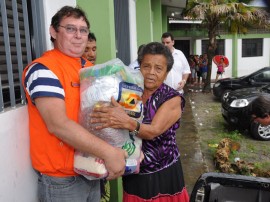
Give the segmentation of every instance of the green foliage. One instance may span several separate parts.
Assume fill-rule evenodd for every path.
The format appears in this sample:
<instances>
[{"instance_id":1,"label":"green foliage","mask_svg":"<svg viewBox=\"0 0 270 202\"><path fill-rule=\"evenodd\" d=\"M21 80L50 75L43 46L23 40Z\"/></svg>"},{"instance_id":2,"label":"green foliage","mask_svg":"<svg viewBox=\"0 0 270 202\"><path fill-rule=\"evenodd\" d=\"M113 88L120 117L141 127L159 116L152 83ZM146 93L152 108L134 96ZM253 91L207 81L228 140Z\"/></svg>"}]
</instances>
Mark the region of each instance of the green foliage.
<instances>
[{"instance_id":1,"label":"green foliage","mask_svg":"<svg viewBox=\"0 0 270 202\"><path fill-rule=\"evenodd\" d=\"M260 170L269 170L270 168L270 162L257 162L255 163L254 164L254 168Z\"/></svg>"},{"instance_id":2,"label":"green foliage","mask_svg":"<svg viewBox=\"0 0 270 202\"><path fill-rule=\"evenodd\" d=\"M242 175L251 176L251 172L249 171L251 171L248 167L244 166L239 170L239 174Z\"/></svg>"},{"instance_id":3,"label":"green foliage","mask_svg":"<svg viewBox=\"0 0 270 202\"><path fill-rule=\"evenodd\" d=\"M256 149L254 145L250 144L248 144L247 147L250 151L250 152L254 152Z\"/></svg>"},{"instance_id":4,"label":"green foliage","mask_svg":"<svg viewBox=\"0 0 270 202\"><path fill-rule=\"evenodd\" d=\"M237 130L235 130L233 131L223 132L219 134L220 137L225 138L229 138L234 141L239 141L244 138L242 134Z\"/></svg>"},{"instance_id":5,"label":"green foliage","mask_svg":"<svg viewBox=\"0 0 270 202\"><path fill-rule=\"evenodd\" d=\"M231 151L229 158L230 162L233 163L235 158L238 157L239 157L239 155L238 151L233 151L235 150Z\"/></svg>"},{"instance_id":6,"label":"green foliage","mask_svg":"<svg viewBox=\"0 0 270 202\"><path fill-rule=\"evenodd\" d=\"M248 4L253 0L242 0L238 1L235 2L243 3Z\"/></svg>"}]
</instances>

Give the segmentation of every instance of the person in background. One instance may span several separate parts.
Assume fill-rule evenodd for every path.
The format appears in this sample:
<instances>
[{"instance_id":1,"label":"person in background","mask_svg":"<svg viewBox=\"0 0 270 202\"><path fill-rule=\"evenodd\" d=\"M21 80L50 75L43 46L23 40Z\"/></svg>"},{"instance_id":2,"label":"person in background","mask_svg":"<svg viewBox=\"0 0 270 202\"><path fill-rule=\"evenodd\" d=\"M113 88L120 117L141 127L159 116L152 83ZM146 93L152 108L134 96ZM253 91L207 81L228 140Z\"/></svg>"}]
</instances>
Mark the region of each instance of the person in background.
<instances>
[{"instance_id":1,"label":"person in background","mask_svg":"<svg viewBox=\"0 0 270 202\"><path fill-rule=\"evenodd\" d=\"M136 69L139 70L140 68L138 61L138 58L134 61L130 64L129 63L129 67L136 70ZM138 57L140 57L139 56L141 53L145 45L146 44L141 44L143 45L140 45L137 51L137 57Z\"/></svg>"},{"instance_id":2,"label":"person in background","mask_svg":"<svg viewBox=\"0 0 270 202\"><path fill-rule=\"evenodd\" d=\"M216 83L220 75L222 78L223 73L225 72L225 68L226 66L224 62L224 58L221 58L219 64L217 66L217 72L215 81Z\"/></svg>"},{"instance_id":3,"label":"person in background","mask_svg":"<svg viewBox=\"0 0 270 202\"><path fill-rule=\"evenodd\" d=\"M202 81L203 86L206 82L208 67L208 60L207 55L205 52L202 57L202 65L201 69Z\"/></svg>"},{"instance_id":4,"label":"person in background","mask_svg":"<svg viewBox=\"0 0 270 202\"><path fill-rule=\"evenodd\" d=\"M168 74L165 83L173 88L183 94L184 93L183 89L186 83L190 73L191 73L189 64L185 56L182 51L179 50L174 48L174 38L172 34L168 32L164 32L166 33L163 33L161 38L162 44L163 44L169 48L173 56L174 62L172 69Z\"/></svg>"},{"instance_id":5,"label":"person in background","mask_svg":"<svg viewBox=\"0 0 270 202\"><path fill-rule=\"evenodd\" d=\"M179 150L176 143L176 131L180 125L180 119L185 103L183 96L178 92L164 83L163 83L168 73L171 69L173 65L173 58L169 49L161 43L153 42L146 45L143 50L138 59L140 66L140 70L144 78L144 91L142 97L144 108L144 117L141 124L127 115L123 108L112 98L112 106L101 108L95 108L91 116L91 123L100 123L95 129L112 128L119 128L128 130L142 139L142 151L144 154L144 158L140 165L140 170L139 174L135 174L123 176L124 202L140 202L147 201L188 202L189 198L184 181L184 177L181 164Z\"/></svg>"},{"instance_id":6,"label":"person in background","mask_svg":"<svg viewBox=\"0 0 270 202\"><path fill-rule=\"evenodd\" d=\"M198 58L198 63L199 71L197 73L198 81L198 85L201 86L202 84L202 71L203 63L202 65L203 57L201 54Z\"/></svg>"},{"instance_id":7,"label":"person in background","mask_svg":"<svg viewBox=\"0 0 270 202\"><path fill-rule=\"evenodd\" d=\"M252 101L249 106L249 113L252 117L252 120L259 123L260 124L264 126L270 125L270 98L262 95Z\"/></svg>"},{"instance_id":8,"label":"person in background","mask_svg":"<svg viewBox=\"0 0 270 202\"><path fill-rule=\"evenodd\" d=\"M87 59L93 64L97 63L96 62L97 53L96 50L97 52L96 38L94 34L95 33L90 32L88 35L88 40L87 45L84 52L83 56Z\"/></svg>"},{"instance_id":9,"label":"person in background","mask_svg":"<svg viewBox=\"0 0 270 202\"><path fill-rule=\"evenodd\" d=\"M191 86L193 86L195 84L196 80L196 71L195 66L194 55L190 55L188 59L189 65L190 65L191 75L189 77Z\"/></svg>"},{"instance_id":10,"label":"person in background","mask_svg":"<svg viewBox=\"0 0 270 202\"><path fill-rule=\"evenodd\" d=\"M119 148L114 147L92 134L81 126L78 121L80 103L79 74L79 70L83 67L92 65L89 61L82 58L88 39L90 25L83 10L77 7L63 6L52 18L49 31L54 48L44 53L41 57L36 59L24 69L23 76L23 84L28 102L29 125L30 137L30 152L32 164L38 175L38 195L39 201L75 202L91 202L100 200L100 181L96 180L90 181L74 172L74 149L96 156L104 161L105 165L109 173L108 179L114 179L123 175L125 168L125 159L127 155L125 151Z\"/></svg>"},{"instance_id":11,"label":"person in background","mask_svg":"<svg viewBox=\"0 0 270 202\"><path fill-rule=\"evenodd\" d=\"M201 79L201 73L199 65L200 64L199 60L199 56L198 55L194 55L194 59L195 65L196 74L197 82L196 80L195 85L200 85L200 80L201 82L200 77Z\"/></svg>"}]
</instances>

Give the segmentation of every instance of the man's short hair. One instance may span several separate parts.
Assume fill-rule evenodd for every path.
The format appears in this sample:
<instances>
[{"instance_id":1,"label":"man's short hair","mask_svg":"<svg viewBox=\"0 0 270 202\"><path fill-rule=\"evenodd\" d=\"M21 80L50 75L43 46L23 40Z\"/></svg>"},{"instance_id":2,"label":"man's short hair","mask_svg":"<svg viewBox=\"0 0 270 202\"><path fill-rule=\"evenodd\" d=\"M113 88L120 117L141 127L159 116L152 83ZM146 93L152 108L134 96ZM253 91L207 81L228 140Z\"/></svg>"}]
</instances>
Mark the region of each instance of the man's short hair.
<instances>
[{"instance_id":1,"label":"man's short hair","mask_svg":"<svg viewBox=\"0 0 270 202\"><path fill-rule=\"evenodd\" d=\"M162 38L166 38L170 37L173 42L174 40L174 36L170 33L168 32L166 32L162 34Z\"/></svg>"},{"instance_id":2,"label":"man's short hair","mask_svg":"<svg viewBox=\"0 0 270 202\"><path fill-rule=\"evenodd\" d=\"M94 33L90 32L88 35L88 41L93 42L91 41L96 41L96 37L95 37Z\"/></svg>"},{"instance_id":3,"label":"man's short hair","mask_svg":"<svg viewBox=\"0 0 270 202\"><path fill-rule=\"evenodd\" d=\"M64 17L74 17L76 19L83 18L87 25L88 29L90 28L90 24L87 18L85 13L82 9L78 7L64 6L52 17L51 22L51 26L56 30L54 31L58 31L59 25L60 27L60 22L62 21ZM56 40L52 37L51 36L51 41L53 42Z\"/></svg>"}]
</instances>

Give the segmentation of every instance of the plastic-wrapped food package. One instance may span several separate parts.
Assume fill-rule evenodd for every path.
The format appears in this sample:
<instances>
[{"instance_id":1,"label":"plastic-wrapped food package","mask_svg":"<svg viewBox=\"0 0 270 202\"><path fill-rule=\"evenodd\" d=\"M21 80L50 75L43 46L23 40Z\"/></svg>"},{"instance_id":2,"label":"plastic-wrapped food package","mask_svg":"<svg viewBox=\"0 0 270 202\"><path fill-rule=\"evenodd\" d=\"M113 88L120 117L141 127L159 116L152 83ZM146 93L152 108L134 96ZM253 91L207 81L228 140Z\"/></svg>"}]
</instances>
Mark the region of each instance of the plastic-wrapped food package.
<instances>
[{"instance_id":1,"label":"plastic-wrapped food package","mask_svg":"<svg viewBox=\"0 0 270 202\"><path fill-rule=\"evenodd\" d=\"M129 156L126 161L126 168L125 175L139 172L139 160L141 149L141 139L134 136L130 135L128 130L120 129L107 128L100 130L95 130L96 124L91 124L89 115L95 107L109 106L110 104L112 95L117 102L121 104L129 116L141 122L143 117L143 107L141 98L143 91L143 77L140 72L127 67L118 59L114 59L105 63L86 68L80 69L80 93L81 99L80 108L79 123L89 131L112 145L126 150ZM103 178L107 176L108 174L103 161L97 157L86 154L79 151L75 151L74 162L74 171L83 175L90 180Z\"/></svg>"}]
</instances>

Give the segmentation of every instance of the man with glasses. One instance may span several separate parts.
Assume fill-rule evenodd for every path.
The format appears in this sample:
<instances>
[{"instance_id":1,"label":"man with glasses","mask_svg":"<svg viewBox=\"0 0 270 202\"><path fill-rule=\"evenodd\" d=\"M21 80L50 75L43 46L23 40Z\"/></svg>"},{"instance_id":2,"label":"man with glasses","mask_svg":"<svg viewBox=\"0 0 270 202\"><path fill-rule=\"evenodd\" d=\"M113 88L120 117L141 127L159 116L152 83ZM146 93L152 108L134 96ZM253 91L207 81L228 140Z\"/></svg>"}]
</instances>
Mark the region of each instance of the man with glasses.
<instances>
[{"instance_id":1,"label":"man with glasses","mask_svg":"<svg viewBox=\"0 0 270 202\"><path fill-rule=\"evenodd\" d=\"M261 95L252 101L249 106L249 113L251 114L253 121L260 123L263 127L264 126L270 125L270 97L268 97Z\"/></svg>"},{"instance_id":2,"label":"man with glasses","mask_svg":"<svg viewBox=\"0 0 270 202\"><path fill-rule=\"evenodd\" d=\"M38 184L38 193L39 201L77 202L88 201L100 201L100 184L99 180L89 181L75 173L73 165L74 161L74 149L93 155L103 160L109 173L108 179L113 179L123 175L125 168L125 160L126 154L124 150L113 147L89 132L78 124L78 117L80 101L79 82L79 70L83 67L92 65L90 62L82 58L88 39L90 25L82 9L66 6L62 8L52 17L50 29L51 40L54 45L54 49L46 52L39 58L34 61L25 68L23 75L23 83L28 102L30 141L30 151L33 168L36 170L39 177Z\"/></svg>"}]
</instances>

